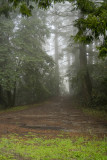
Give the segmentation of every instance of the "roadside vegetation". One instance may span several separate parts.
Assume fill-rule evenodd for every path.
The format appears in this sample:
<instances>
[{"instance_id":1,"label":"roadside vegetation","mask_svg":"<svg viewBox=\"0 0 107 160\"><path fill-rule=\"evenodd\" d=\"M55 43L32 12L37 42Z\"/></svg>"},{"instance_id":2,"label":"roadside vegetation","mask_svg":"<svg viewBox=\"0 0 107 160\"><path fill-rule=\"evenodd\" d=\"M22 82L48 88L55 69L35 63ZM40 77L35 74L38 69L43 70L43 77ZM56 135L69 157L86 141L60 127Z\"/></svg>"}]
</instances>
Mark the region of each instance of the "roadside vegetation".
<instances>
[{"instance_id":1,"label":"roadside vegetation","mask_svg":"<svg viewBox=\"0 0 107 160\"><path fill-rule=\"evenodd\" d=\"M95 109L91 108L82 108L83 112L86 114L94 117L102 120L106 120L107 122L107 112L104 110Z\"/></svg>"},{"instance_id":2,"label":"roadside vegetation","mask_svg":"<svg viewBox=\"0 0 107 160\"><path fill-rule=\"evenodd\" d=\"M37 104L30 105L26 105L13 107L12 108L0 109L0 113L4 113L3 112L5 113L8 112L12 112L21 111L31 107L32 106L37 106L41 104L42 103L35 103Z\"/></svg>"},{"instance_id":3,"label":"roadside vegetation","mask_svg":"<svg viewBox=\"0 0 107 160\"><path fill-rule=\"evenodd\" d=\"M25 106L17 106L13 108L12 106L12 108L4 109L0 109L0 113L3 113L4 111L4 113L12 111L12 112L15 111L19 111L24 110L30 107L27 105Z\"/></svg>"}]
</instances>

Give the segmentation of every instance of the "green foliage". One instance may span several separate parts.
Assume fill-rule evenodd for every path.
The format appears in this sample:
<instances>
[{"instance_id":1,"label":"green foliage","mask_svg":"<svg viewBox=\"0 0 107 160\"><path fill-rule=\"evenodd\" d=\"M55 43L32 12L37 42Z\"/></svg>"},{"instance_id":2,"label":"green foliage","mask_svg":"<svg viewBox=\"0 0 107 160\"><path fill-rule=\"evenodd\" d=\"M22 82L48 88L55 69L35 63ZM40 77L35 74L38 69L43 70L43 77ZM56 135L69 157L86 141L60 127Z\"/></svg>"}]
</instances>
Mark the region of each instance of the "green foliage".
<instances>
[{"instance_id":1,"label":"green foliage","mask_svg":"<svg viewBox=\"0 0 107 160\"><path fill-rule=\"evenodd\" d=\"M95 108L89 108L91 107L87 108L86 107L82 108L82 109L85 114L95 117L102 120L107 120L107 112L105 111L105 107L103 106L98 106ZM107 110L107 105L106 108Z\"/></svg>"},{"instance_id":2,"label":"green foliage","mask_svg":"<svg viewBox=\"0 0 107 160\"><path fill-rule=\"evenodd\" d=\"M105 42L107 26L107 5L106 1L103 2L98 5L94 2L90 0L68 0L68 2L72 3L73 1L76 5L76 8L80 10L84 17L86 14L86 17L82 18L81 18L76 22L76 26L80 29L79 30L75 38L76 42L78 40L79 42L88 43L92 42L95 39L93 38L98 39L100 35L103 35L104 37L104 44ZM32 9L34 8L32 4L32 2L34 2L36 3L38 7L46 9L52 5L53 3L60 2L65 2L65 0L41 0L43 1L35 0L37 1L31 0L21 0L23 1L15 0L9 0L5 5L5 7L3 1L0 9L0 14L3 14L8 15L8 11L9 12L14 9L12 8L18 8L19 6L20 12L21 14L25 16L25 15L29 17L30 16L32 15ZM106 56L107 52L107 47L105 47L102 45L101 44L99 51L99 56L104 57Z\"/></svg>"},{"instance_id":3,"label":"green foliage","mask_svg":"<svg viewBox=\"0 0 107 160\"><path fill-rule=\"evenodd\" d=\"M99 57L105 57L107 54L107 37L106 33L107 29L107 3L103 2L100 6L93 6L95 5L94 1L92 5L94 9L90 10L90 7L88 11L88 3L86 6L84 1L84 3L77 3L77 4L83 15L82 17L75 21L75 26L78 27L79 30L75 37L74 36L75 41L78 41L84 43L89 44L89 43L94 41L94 39L99 39L100 41L100 36L103 36L103 44L100 45L100 47L98 47L99 51ZM86 16L84 16L85 15L86 13Z\"/></svg>"},{"instance_id":4,"label":"green foliage","mask_svg":"<svg viewBox=\"0 0 107 160\"><path fill-rule=\"evenodd\" d=\"M74 1L76 3L77 9L79 9L83 12L81 13L88 14L93 12L93 11L96 7L94 2L90 0L75 0L77 1L73 0L71 1Z\"/></svg>"},{"instance_id":5,"label":"green foliage","mask_svg":"<svg viewBox=\"0 0 107 160\"><path fill-rule=\"evenodd\" d=\"M107 110L107 105L106 107L107 101L107 75L106 62L107 64L106 59L105 61L94 65L89 67L89 69L92 81L93 88L92 97L92 104L90 104L94 107L100 107L98 108L103 109Z\"/></svg>"},{"instance_id":6,"label":"green foliage","mask_svg":"<svg viewBox=\"0 0 107 160\"><path fill-rule=\"evenodd\" d=\"M15 8L19 8L19 12L24 16L27 16L28 17L32 15L32 11L34 7L32 4L35 2L39 8L41 8L45 9L49 7L50 5L51 7L52 0L47 0L49 1L45 0L44 1L34 0L12 0L4 1L2 0L0 8L0 15L4 14L7 18L8 17L10 13L11 12L15 10L17 9Z\"/></svg>"},{"instance_id":7,"label":"green foliage","mask_svg":"<svg viewBox=\"0 0 107 160\"><path fill-rule=\"evenodd\" d=\"M22 5L21 3L20 9L20 13L21 11L22 15L26 16L25 15L29 17L30 15L31 17L31 9L27 7L28 6L24 3Z\"/></svg>"},{"instance_id":8,"label":"green foliage","mask_svg":"<svg viewBox=\"0 0 107 160\"><path fill-rule=\"evenodd\" d=\"M106 160L106 156L107 146L106 139L102 140L95 139L89 140L86 138L80 137L74 140L74 139L65 138L65 139L58 138L54 139L50 139L38 138L34 135L28 134L30 135L25 135L24 137L20 137L17 135L12 135L7 138L4 138L6 137L0 139L0 158L6 160L15 159L17 160L20 156L22 160L27 159L31 159L31 160L35 159L40 160L61 159L63 160L68 159L74 159L83 160L87 159L92 160L90 159L99 160Z\"/></svg>"},{"instance_id":9,"label":"green foliage","mask_svg":"<svg viewBox=\"0 0 107 160\"><path fill-rule=\"evenodd\" d=\"M6 15L4 16L9 17L9 12L13 11L12 10L12 9L8 3L6 0L6 2L2 0L1 0L0 5L0 17L2 15Z\"/></svg>"},{"instance_id":10,"label":"green foliage","mask_svg":"<svg viewBox=\"0 0 107 160\"><path fill-rule=\"evenodd\" d=\"M32 14L32 17L27 18L19 17L14 17L12 13L11 19L7 19L3 16L0 17L1 18L0 25L1 34L0 55L1 59L0 60L0 82L1 88L0 93L1 93L0 97L4 103L4 99L5 100L6 106L10 105L10 107L13 103L14 100L17 105L29 103L33 103L38 100L48 98L49 96L53 96L55 94L55 90L54 85L55 84L54 77L55 72L53 59L49 56L46 53L43 48L45 38L49 36L49 32L47 26L45 25L46 23L46 12L38 10L36 7L35 10ZM17 25L15 25L16 20L17 18ZM12 104L11 105L10 102L11 101ZM18 98L13 98L16 97Z\"/></svg>"},{"instance_id":11,"label":"green foliage","mask_svg":"<svg viewBox=\"0 0 107 160\"><path fill-rule=\"evenodd\" d=\"M106 112L107 108L107 77L107 63L106 59L105 61L100 61L100 60L95 64L89 64L88 67L89 72L92 84L92 89L91 100L89 103L87 100L87 104L84 105L88 105L88 107L92 108L96 108L101 110L105 110ZM71 86L73 91L73 95L75 95L79 96L79 98L82 98L80 102L82 102L84 97L80 97L83 96L81 94L81 84L84 78L85 72L85 70L81 70L74 65L72 65L71 68L70 72L69 70L69 75L71 79Z\"/></svg>"},{"instance_id":12,"label":"green foliage","mask_svg":"<svg viewBox=\"0 0 107 160\"><path fill-rule=\"evenodd\" d=\"M0 108L1 109L0 112L0 113L7 112L11 111L11 112L24 110L30 107L28 106L19 106L11 108L7 109L4 109L6 110Z\"/></svg>"},{"instance_id":13,"label":"green foliage","mask_svg":"<svg viewBox=\"0 0 107 160\"><path fill-rule=\"evenodd\" d=\"M53 95L55 89L52 88L54 83L53 78L54 80L54 63L51 57L46 54L43 50L42 47L44 43L44 37L48 37L49 33L48 34L48 29L45 24L45 17L46 17L44 12L36 10L33 14L31 18L30 16L29 19L23 18L19 26L19 28L21 29L17 30L15 41L13 38L13 43L20 48L20 44L22 44L21 47L22 48L18 50L19 54L19 56L21 52L21 56L19 57L22 64L23 72L22 71L23 79L21 82L21 85L18 91L19 93L21 90L22 96L23 98L26 93L26 100L28 100L29 95L31 92L32 102L34 98L36 102L36 100L37 100L46 98ZM38 18L37 14L40 14L39 18ZM22 90L23 87L23 92Z\"/></svg>"},{"instance_id":14,"label":"green foliage","mask_svg":"<svg viewBox=\"0 0 107 160\"><path fill-rule=\"evenodd\" d=\"M107 57L107 36L104 43L105 44L102 44L99 48L98 46L99 52L99 57L103 58L103 60L106 55Z\"/></svg>"},{"instance_id":15,"label":"green foliage","mask_svg":"<svg viewBox=\"0 0 107 160\"><path fill-rule=\"evenodd\" d=\"M32 106L30 105L26 105L22 106L17 106L5 109L3 107L2 109L0 105L0 113L13 112L15 112L25 110L30 108ZM41 102L31 105L34 107L38 106L42 104L42 106L45 102L46 103L48 102L47 101L40 103Z\"/></svg>"},{"instance_id":16,"label":"green foliage","mask_svg":"<svg viewBox=\"0 0 107 160\"><path fill-rule=\"evenodd\" d=\"M0 29L2 32L1 31L1 36L0 53L0 68L1 66L0 71L0 83L2 87L6 90L6 89L9 90L12 88L14 88L14 84L17 76L18 76L18 73L16 73L14 63L15 57L13 53L12 52L13 48L9 39L13 36L13 30L15 26L14 25L14 24L11 19L7 19L3 16L1 16L0 19Z\"/></svg>"}]
</instances>

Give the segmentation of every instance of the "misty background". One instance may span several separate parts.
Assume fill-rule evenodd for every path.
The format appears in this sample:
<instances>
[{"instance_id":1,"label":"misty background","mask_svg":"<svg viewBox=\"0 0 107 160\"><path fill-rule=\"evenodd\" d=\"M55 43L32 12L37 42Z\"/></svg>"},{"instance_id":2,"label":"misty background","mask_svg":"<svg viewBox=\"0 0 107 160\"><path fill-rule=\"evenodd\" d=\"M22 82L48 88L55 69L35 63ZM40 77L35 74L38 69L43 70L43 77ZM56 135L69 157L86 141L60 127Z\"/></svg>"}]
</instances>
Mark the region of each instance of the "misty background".
<instances>
[{"instance_id":1,"label":"misty background","mask_svg":"<svg viewBox=\"0 0 107 160\"><path fill-rule=\"evenodd\" d=\"M85 105L91 104L91 106L96 107L107 108L107 58L99 58L99 52L98 47L102 44L104 40L104 36L100 34L99 38L85 43L76 42L74 37L79 33L80 27L77 20L82 17L86 17L88 16L83 14L79 8L78 10L75 3L64 2L66 3L58 3L46 10L38 9L38 7L33 4L34 8L30 17L22 16L17 8L15 12L11 12L8 18L3 14L0 17L0 107L5 108L19 105L32 104L36 102L40 101L54 97L60 96L64 96L68 95L75 98L76 97L79 101ZM86 34L90 35L92 31L88 30Z\"/></svg>"}]
</instances>

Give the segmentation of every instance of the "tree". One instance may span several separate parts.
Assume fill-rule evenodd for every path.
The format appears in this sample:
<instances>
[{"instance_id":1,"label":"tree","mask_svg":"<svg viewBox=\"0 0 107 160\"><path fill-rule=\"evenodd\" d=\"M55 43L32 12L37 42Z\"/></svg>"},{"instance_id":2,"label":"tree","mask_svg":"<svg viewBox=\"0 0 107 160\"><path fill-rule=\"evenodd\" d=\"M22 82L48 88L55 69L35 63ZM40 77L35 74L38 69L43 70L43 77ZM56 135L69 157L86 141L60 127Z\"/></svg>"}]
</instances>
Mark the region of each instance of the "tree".
<instances>
[{"instance_id":1,"label":"tree","mask_svg":"<svg viewBox=\"0 0 107 160\"><path fill-rule=\"evenodd\" d=\"M78 8L82 10L82 11L85 16L84 18L82 17L76 21L75 26L76 26L80 29L79 30L75 38L75 40L79 41L79 42L87 44L88 43L92 42L96 39L100 41L100 46L98 47L99 51L99 56L101 57L105 57L107 54L107 2L105 1L100 4L100 6L94 4L96 3L88 0L84 1L84 2L80 4L78 0L77 2ZM102 40L101 38L102 35Z\"/></svg>"},{"instance_id":2,"label":"tree","mask_svg":"<svg viewBox=\"0 0 107 160\"><path fill-rule=\"evenodd\" d=\"M13 106L17 104L34 103L35 101L55 95L54 80L54 74L55 72L54 67L54 63L53 59L49 56L48 56L44 50L43 45L47 36L49 35L47 26L46 25L46 17L45 13L42 13L45 11L41 11L36 8L32 16L28 18L19 16L15 17L14 19L11 14L11 18L6 19L4 16L1 16L0 27L1 31L2 29L0 42L1 40L0 53L1 59L0 64L1 68L0 69L0 85L1 83L0 90L0 102L7 107ZM15 20L18 19L17 21Z\"/></svg>"},{"instance_id":3,"label":"tree","mask_svg":"<svg viewBox=\"0 0 107 160\"><path fill-rule=\"evenodd\" d=\"M13 49L10 39L12 39L13 35L14 24L11 18L9 19L7 19L3 16L1 16L0 19L0 30L2 31L0 37L0 60L1 58L0 63L0 86L1 90L0 93L1 91L0 98L2 103L3 101L3 105L7 106L8 105L12 105L12 100L13 102L12 98L10 89L11 90L13 90L15 83L15 81L17 74L14 67L14 62L15 58L13 53L12 50Z\"/></svg>"}]
</instances>

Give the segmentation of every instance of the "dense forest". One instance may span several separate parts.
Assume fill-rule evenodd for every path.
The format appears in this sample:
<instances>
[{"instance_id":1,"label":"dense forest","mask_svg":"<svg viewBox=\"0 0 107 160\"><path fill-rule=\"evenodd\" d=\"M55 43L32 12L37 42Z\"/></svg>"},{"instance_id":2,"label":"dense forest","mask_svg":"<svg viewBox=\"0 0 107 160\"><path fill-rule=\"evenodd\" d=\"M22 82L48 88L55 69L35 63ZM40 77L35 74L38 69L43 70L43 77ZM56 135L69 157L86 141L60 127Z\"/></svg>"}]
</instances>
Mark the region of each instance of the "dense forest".
<instances>
[{"instance_id":1,"label":"dense forest","mask_svg":"<svg viewBox=\"0 0 107 160\"><path fill-rule=\"evenodd\" d=\"M64 95L69 95L79 100L78 101L86 106L103 109L107 110L107 35L107 0L70 0L66 1L62 0L42 0L44 1L36 0L24 0L20 1L16 0L1 0L0 3L0 107L3 108L26 104L31 104L49 98Z\"/></svg>"},{"instance_id":2,"label":"dense forest","mask_svg":"<svg viewBox=\"0 0 107 160\"><path fill-rule=\"evenodd\" d=\"M0 0L0 160L107 160L107 0Z\"/></svg>"}]
</instances>

